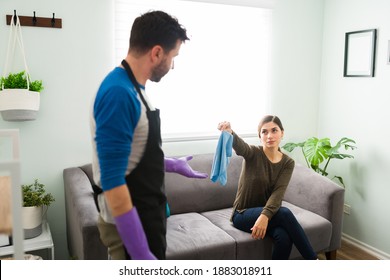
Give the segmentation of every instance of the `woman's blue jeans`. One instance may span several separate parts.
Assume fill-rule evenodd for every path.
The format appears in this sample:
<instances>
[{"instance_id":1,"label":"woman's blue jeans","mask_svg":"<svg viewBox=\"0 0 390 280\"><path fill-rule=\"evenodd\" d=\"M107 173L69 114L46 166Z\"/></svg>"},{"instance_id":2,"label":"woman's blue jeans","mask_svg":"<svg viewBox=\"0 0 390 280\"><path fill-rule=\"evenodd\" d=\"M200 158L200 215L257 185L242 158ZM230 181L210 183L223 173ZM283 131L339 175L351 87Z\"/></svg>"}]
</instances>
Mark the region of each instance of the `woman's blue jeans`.
<instances>
[{"instance_id":1,"label":"woman's blue jeans","mask_svg":"<svg viewBox=\"0 0 390 280\"><path fill-rule=\"evenodd\" d=\"M304 259L317 259L316 253L314 252L304 231L292 212L287 207L281 207L278 211L269 221L266 233L266 235L272 238L274 242L272 254L272 259L277 260L285 260L289 259L293 244L294 244ZM260 215L264 207L257 207L255 208L250 208L240 213L236 211L233 216L233 223L235 227L243 231L251 233L251 229Z\"/></svg>"}]
</instances>

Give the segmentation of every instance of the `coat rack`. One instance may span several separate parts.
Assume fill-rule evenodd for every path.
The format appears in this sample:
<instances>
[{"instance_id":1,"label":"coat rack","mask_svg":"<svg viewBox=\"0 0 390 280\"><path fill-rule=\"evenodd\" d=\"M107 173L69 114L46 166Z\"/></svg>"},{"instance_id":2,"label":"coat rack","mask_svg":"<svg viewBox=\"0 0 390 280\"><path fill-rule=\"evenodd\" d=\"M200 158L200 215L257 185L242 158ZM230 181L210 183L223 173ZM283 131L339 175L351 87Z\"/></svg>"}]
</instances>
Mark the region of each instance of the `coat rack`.
<instances>
[{"instance_id":1,"label":"coat rack","mask_svg":"<svg viewBox=\"0 0 390 280\"><path fill-rule=\"evenodd\" d=\"M43 27L56 28L62 28L62 19L60 18L55 18L55 14L54 12L52 18L38 17L36 17L36 14L34 10L32 17L28 16L18 16L20 21L21 26ZM7 26L11 24L12 15L6 15L6 20ZM14 10L14 21L16 21L16 10Z\"/></svg>"}]
</instances>

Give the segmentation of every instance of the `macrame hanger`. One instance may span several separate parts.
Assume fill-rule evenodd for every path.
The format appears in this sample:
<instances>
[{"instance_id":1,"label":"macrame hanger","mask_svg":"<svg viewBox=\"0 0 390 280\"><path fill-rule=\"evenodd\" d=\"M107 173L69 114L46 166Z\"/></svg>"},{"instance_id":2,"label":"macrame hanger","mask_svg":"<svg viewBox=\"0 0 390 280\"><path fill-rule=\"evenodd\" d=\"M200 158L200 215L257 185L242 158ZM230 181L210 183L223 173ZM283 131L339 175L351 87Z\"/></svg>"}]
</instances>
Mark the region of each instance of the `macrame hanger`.
<instances>
[{"instance_id":1,"label":"macrame hanger","mask_svg":"<svg viewBox=\"0 0 390 280\"><path fill-rule=\"evenodd\" d=\"M8 72L8 68L11 61L14 56L14 54L16 46L16 40L18 43L18 45L21 51L22 56L24 64L26 77L27 81L27 89L29 90L30 81L30 77L25 54L24 50L24 46L22 37L20 21L18 16L16 16L16 11L15 9L14 14L14 15L11 20L10 29L10 34L8 44L6 60L4 70L3 76L5 77L6 76ZM2 89L4 89L4 84L2 84ZM12 48L11 46L12 43Z\"/></svg>"}]
</instances>

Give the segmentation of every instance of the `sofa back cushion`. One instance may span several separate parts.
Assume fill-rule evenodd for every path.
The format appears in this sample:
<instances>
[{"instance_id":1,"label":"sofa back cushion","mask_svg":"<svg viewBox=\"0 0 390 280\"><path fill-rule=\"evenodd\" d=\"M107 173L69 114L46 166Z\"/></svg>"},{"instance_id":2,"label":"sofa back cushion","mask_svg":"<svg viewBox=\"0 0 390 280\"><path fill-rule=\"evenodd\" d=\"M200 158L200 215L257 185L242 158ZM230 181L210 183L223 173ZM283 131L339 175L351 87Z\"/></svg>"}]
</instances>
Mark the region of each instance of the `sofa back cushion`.
<instances>
[{"instance_id":1,"label":"sofa back cushion","mask_svg":"<svg viewBox=\"0 0 390 280\"><path fill-rule=\"evenodd\" d=\"M306 166L296 162L292 177L285 194L284 199L286 201L293 204L298 205L302 208L310 211L319 214L329 220L334 220L333 215L339 215L334 213L334 204L343 205L344 195L345 190L327 177L321 175ZM327 199L323 198L327 196Z\"/></svg>"},{"instance_id":2,"label":"sofa back cushion","mask_svg":"<svg viewBox=\"0 0 390 280\"><path fill-rule=\"evenodd\" d=\"M223 186L218 181L215 183L210 180L210 176L214 154L208 154L194 155L192 160L189 161L189 165L195 170L202 172L207 173L209 177L205 179L192 179L173 173L165 173L165 188L170 209L171 214L176 214L192 212L202 212L231 207L235 197L242 165L242 157L238 157L233 152L234 156L230 160L228 167L227 178L227 183Z\"/></svg>"}]
</instances>

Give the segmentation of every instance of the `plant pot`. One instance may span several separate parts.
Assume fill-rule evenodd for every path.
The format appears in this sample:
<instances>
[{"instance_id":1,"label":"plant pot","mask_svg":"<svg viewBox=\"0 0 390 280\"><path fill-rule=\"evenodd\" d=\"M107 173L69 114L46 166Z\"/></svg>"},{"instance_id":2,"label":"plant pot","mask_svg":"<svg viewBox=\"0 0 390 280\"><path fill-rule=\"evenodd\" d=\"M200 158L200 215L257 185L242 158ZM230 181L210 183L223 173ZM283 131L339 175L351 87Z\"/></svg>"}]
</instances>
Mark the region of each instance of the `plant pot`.
<instances>
[{"instance_id":1,"label":"plant pot","mask_svg":"<svg viewBox=\"0 0 390 280\"><path fill-rule=\"evenodd\" d=\"M0 93L0 109L3 120L8 121L22 121L35 120L40 106L40 92L30 91L26 89L3 89Z\"/></svg>"},{"instance_id":2,"label":"plant pot","mask_svg":"<svg viewBox=\"0 0 390 280\"><path fill-rule=\"evenodd\" d=\"M27 239L33 238L39 236L42 232L43 209L43 206L39 206L37 207L34 206L30 207L22 207L22 214L23 224L24 234L24 238Z\"/></svg>"}]
</instances>

